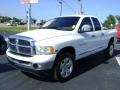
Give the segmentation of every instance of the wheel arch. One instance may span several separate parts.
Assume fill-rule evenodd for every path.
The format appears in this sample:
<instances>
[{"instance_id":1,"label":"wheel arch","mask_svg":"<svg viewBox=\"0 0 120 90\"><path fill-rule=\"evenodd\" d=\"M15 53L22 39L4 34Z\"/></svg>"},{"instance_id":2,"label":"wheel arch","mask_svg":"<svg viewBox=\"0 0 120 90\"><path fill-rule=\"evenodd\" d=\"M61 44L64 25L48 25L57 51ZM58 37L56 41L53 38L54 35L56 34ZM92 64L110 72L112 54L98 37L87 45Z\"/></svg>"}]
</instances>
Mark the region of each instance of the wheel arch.
<instances>
[{"instance_id":1,"label":"wheel arch","mask_svg":"<svg viewBox=\"0 0 120 90\"><path fill-rule=\"evenodd\" d=\"M71 53L74 57L75 60L76 54L75 53L76 51L74 47L72 46L68 46L66 47L65 47L59 50L56 57L60 55L62 53L66 53L67 52Z\"/></svg>"},{"instance_id":2,"label":"wheel arch","mask_svg":"<svg viewBox=\"0 0 120 90\"><path fill-rule=\"evenodd\" d=\"M114 37L111 37L109 41L108 45L109 47L110 43L114 43Z\"/></svg>"},{"instance_id":3,"label":"wheel arch","mask_svg":"<svg viewBox=\"0 0 120 90\"><path fill-rule=\"evenodd\" d=\"M70 52L73 56L73 57L75 61L76 56L75 52L76 52L74 47L70 46L66 46L68 47L65 47L59 50L57 54L54 62L52 70L53 68L54 70L54 67L56 63L56 61L59 56L60 55L64 53Z\"/></svg>"}]
</instances>

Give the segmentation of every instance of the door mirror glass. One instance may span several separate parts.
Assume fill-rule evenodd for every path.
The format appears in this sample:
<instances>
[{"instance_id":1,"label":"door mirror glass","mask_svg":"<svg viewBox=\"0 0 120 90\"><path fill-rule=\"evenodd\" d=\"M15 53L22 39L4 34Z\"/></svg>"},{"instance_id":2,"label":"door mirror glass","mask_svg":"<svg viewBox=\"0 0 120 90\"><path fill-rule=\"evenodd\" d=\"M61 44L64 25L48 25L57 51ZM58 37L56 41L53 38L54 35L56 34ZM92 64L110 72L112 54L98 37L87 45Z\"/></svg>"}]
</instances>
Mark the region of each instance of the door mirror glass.
<instances>
[{"instance_id":1,"label":"door mirror glass","mask_svg":"<svg viewBox=\"0 0 120 90\"><path fill-rule=\"evenodd\" d=\"M82 32L87 32L92 30L92 26L90 25L86 25L88 24L84 25L83 25L81 29Z\"/></svg>"}]
</instances>

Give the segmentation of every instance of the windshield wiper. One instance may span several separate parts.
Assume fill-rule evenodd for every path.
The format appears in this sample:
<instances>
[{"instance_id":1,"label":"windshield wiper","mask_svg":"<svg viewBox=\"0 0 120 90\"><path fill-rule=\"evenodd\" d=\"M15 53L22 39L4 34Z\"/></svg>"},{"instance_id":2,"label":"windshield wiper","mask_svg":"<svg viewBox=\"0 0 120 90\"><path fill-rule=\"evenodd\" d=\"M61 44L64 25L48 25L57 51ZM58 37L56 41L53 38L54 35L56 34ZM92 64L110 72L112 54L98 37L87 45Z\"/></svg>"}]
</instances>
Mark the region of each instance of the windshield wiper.
<instances>
[{"instance_id":1,"label":"windshield wiper","mask_svg":"<svg viewBox=\"0 0 120 90\"><path fill-rule=\"evenodd\" d=\"M58 27L42 27L39 29L58 29Z\"/></svg>"},{"instance_id":2,"label":"windshield wiper","mask_svg":"<svg viewBox=\"0 0 120 90\"><path fill-rule=\"evenodd\" d=\"M68 31L72 31L72 29L68 27L42 27L39 29L50 29L63 30Z\"/></svg>"}]
</instances>

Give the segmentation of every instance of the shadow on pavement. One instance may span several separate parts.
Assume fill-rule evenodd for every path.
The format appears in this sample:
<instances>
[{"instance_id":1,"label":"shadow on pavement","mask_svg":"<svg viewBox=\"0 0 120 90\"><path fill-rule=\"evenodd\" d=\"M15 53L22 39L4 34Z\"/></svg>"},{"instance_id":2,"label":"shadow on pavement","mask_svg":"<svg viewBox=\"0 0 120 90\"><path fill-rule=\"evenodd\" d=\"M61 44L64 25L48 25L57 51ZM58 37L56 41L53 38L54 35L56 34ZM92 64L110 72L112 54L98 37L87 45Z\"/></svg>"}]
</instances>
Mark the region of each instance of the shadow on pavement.
<instances>
[{"instance_id":1,"label":"shadow on pavement","mask_svg":"<svg viewBox=\"0 0 120 90\"><path fill-rule=\"evenodd\" d=\"M50 73L52 72L48 71L45 72L39 74L41 75L35 74L34 74L22 71L22 73L30 77L31 78L42 81L47 82L52 82L50 83L58 82L52 78Z\"/></svg>"},{"instance_id":2,"label":"shadow on pavement","mask_svg":"<svg viewBox=\"0 0 120 90\"><path fill-rule=\"evenodd\" d=\"M5 55L6 54L6 50L5 52L0 52L0 55Z\"/></svg>"},{"instance_id":3,"label":"shadow on pavement","mask_svg":"<svg viewBox=\"0 0 120 90\"><path fill-rule=\"evenodd\" d=\"M106 59L103 54L103 52L101 52L96 54L86 57L88 58L86 58L82 59L76 62L76 67L74 77L75 77L82 74L83 73L84 73L94 68L95 67L96 67L101 64L109 64L108 60L109 62L109 59ZM115 49L115 54L114 52L113 59L114 57L115 56L117 55L120 54L120 50Z\"/></svg>"},{"instance_id":4,"label":"shadow on pavement","mask_svg":"<svg viewBox=\"0 0 120 90\"><path fill-rule=\"evenodd\" d=\"M96 67L101 64L109 64L103 55L97 54L99 55L93 55L86 58L80 60L76 62L76 67L74 77L75 77L82 74L83 73L84 73L94 68L95 67Z\"/></svg>"},{"instance_id":5,"label":"shadow on pavement","mask_svg":"<svg viewBox=\"0 0 120 90\"><path fill-rule=\"evenodd\" d=\"M108 60L109 62L109 59L106 59L103 54L103 52L99 52L99 53L92 55L82 59L78 60L76 63L75 71L73 76L72 79L77 77L78 76L79 76L84 73L100 65L101 64L109 64ZM23 74L27 74L26 75L37 80L48 82L52 82L52 83L56 82L53 78L52 79L50 75L48 71L48 75L43 75L45 74L38 76L34 75L29 73L30 74L26 73ZM120 50L115 50L115 52L114 56L118 55L119 53L120 55Z\"/></svg>"},{"instance_id":6,"label":"shadow on pavement","mask_svg":"<svg viewBox=\"0 0 120 90\"><path fill-rule=\"evenodd\" d=\"M120 50L115 50L114 56L115 56L120 54Z\"/></svg>"},{"instance_id":7,"label":"shadow on pavement","mask_svg":"<svg viewBox=\"0 0 120 90\"><path fill-rule=\"evenodd\" d=\"M82 59L78 60L76 63L75 71L73 76L72 79L77 77L78 76L79 76L84 73L100 65L101 64L109 64L109 59L106 60L103 54L103 52L99 52L99 53L92 55ZM42 73L38 76L39 75L34 75L30 73L23 72L23 73L31 78L42 81L47 82L52 82L50 83L58 82L56 81L52 78L51 79L51 75L50 72L52 71L47 71L47 73ZM15 69L8 65L10 64L6 63L4 64L0 64L0 73L6 72L14 70L17 70ZM114 56L118 55L119 53L120 55L120 50L116 49L115 50Z\"/></svg>"},{"instance_id":8,"label":"shadow on pavement","mask_svg":"<svg viewBox=\"0 0 120 90\"><path fill-rule=\"evenodd\" d=\"M8 72L13 70L17 70L16 69L11 67L9 64L10 63L5 63L1 64L0 62L0 73Z\"/></svg>"}]
</instances>

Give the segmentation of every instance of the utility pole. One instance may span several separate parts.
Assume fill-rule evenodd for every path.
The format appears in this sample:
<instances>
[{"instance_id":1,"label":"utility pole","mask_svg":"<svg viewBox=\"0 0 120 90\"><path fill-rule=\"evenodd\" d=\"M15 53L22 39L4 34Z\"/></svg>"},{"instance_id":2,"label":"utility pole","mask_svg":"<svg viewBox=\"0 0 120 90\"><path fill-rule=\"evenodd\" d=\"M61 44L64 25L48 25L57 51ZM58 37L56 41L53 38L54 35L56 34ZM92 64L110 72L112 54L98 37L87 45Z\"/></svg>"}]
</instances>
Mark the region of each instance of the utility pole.
<instances>
[{"instance_id":1,"label":"utility pole","mask_svg":"<svg viewBox=\"0 0 120 90\"><path fill-rule=\"evenodd\" d=\"M28 31L30 31L31 25L31 3L28 3Z\"/></svg>"},{"instance_id":2,"label":"utility pole","mask_svg":"<svg viewBox=\"0 0 120 90\"><path fill-rule=\"evenodd\" d=\"M60 12L60 16L62 16L63 6L63 0L60 0L59 3L61 5Z\"/></svg>"},{"instance_id":3,"label":"utility pole","mask_svg":"<svg viewBox=\"0 0 120 90\"><path fill-rule=\"evenodd\" d=\"M22 4L27 4L28 6L27 14L28 24L28 31L30 31L31 25L31 4L35 4L38 3L38 0L20 0Z\"/></svg>"},{"instance_id":4,"label":"utility pole","mask_svg":"<svg viewBox=\"0 0 120 90\"><path fill-rule=\"evenodd\" d=\"M80 9L79 13L81 14L85 13L83 12L83 8L82 1L80 0L78 0L80 8Z\"/></svg>"}]
</instances>

